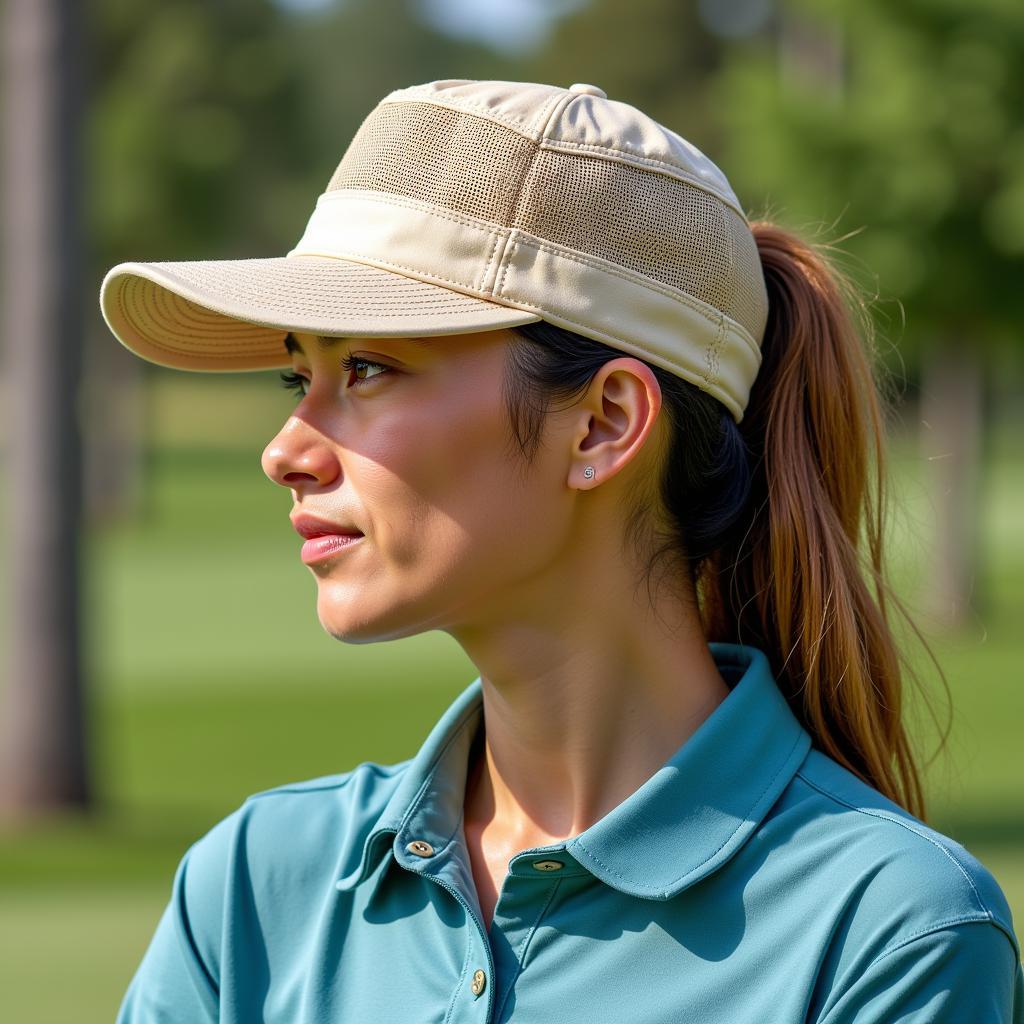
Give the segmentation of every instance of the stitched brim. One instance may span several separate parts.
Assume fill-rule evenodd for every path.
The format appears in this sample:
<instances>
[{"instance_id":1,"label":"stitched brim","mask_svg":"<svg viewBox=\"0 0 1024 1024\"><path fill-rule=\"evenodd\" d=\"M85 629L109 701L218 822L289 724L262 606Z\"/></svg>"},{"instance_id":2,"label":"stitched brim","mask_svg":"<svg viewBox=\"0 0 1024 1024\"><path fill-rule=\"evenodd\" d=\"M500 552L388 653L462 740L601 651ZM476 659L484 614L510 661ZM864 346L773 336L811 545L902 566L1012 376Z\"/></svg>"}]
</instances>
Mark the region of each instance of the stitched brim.
<instances>
[{"instance_id":1,"label":"stitched brim","mask_svg":"<svg viewBox=\"0 0 1024 1024\"><path fill-rule=\"evenodd\" d=\"M366 264L331 257L293 256L214 261L134 262L118 264L105 275L100 292L101 310L109 328L123 345L146 360L164 366L193 371L237 371L271 369L292 364L284 345L285 333L293 331L339 336L397 337L470 333L536 322L540 316Z\"/></svg>"}]
</instances>

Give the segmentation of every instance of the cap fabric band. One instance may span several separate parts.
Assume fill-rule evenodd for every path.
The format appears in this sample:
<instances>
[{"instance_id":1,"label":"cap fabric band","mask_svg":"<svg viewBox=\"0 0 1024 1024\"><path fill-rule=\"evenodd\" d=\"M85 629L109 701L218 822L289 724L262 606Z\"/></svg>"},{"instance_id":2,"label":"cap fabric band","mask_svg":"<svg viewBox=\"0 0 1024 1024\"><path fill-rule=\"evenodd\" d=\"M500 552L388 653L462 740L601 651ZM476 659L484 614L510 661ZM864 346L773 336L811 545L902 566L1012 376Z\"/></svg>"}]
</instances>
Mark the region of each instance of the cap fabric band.
<instances>
[{"instance_id":1,"label":"cap fabric band","mask_svg":"<svg viewBox=\"0 0 1024 1024\"><path fill-rule=\"evenodd\" d=\"M566 89L536 83L442 80L391 92L364 119L320 198L298 243L286 256L257 259L121 264L108 271L101 289L101 308L110 328L122 343L152 363L198 371L258 370L291 365L282 341L287 330L346 336L420 336L496 329L543 319L660 366L716 396L739 422L759 365L768 302L757 247L742 209L722 172L692 144L628 104L608 99L596 86L579 84Z\"/></svg>"}]
</instances>

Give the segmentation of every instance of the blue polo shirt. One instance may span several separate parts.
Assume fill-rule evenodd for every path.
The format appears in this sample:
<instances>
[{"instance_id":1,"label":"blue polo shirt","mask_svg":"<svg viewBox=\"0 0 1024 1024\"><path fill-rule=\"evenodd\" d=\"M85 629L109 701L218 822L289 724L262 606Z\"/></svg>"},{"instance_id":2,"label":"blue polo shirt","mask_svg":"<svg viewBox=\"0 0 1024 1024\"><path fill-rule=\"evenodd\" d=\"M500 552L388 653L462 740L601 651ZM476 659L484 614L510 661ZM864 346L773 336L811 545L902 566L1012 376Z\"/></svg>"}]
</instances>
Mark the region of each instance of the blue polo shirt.
<instances>
[{"instance_id":1,"label":"blue polo shirt","mask_svg":"<svg viewBox=\"0 0 1024 1024\"><path fill-rule=\"evenodd\" d=\"M461 819L469 753L483 718L479 676L453 701L413 758L396 764L363 763L348 772L286 785L252 795L184 852L175 874L170 899L121 1004L117 1024L255 1024L462 1024L511 1021L532 1024L816 1022L820 1024L1023 1024L1024 976L1008 903L992 875L963 846L924 825L815 748L777 688L764 653L751 646L713 642L709 648L731 692L669 760L635 792L587 830L565 841L525 850L511 858L489 930L483 929Z\"/></svg>"}]
</instances>

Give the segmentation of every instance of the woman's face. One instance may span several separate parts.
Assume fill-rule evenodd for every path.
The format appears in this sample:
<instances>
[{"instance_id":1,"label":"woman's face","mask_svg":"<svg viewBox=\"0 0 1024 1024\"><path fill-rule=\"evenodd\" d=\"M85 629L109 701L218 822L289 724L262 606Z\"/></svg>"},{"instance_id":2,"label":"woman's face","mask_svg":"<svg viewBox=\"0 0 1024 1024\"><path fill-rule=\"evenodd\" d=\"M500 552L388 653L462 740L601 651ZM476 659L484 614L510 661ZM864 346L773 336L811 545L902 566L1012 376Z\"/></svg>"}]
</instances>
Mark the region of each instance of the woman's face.
<instances>
[{"instance_id":1,"label":"woman's face","mask_svg":"<svg viewBox=\"0 0 1024 1024\"><path fill-rule=\"evenodd\" d=\"M262 453L262 467L269 478L292 492L292 518L304 512L363 532L360 541L308 564L318 582L318 616L327 633L350 642L375 642L440 628L455 633L503 616L554 564L572 526L572 491L569 485L571 444L543 446L528 473L515 461L500 390L504 356L512 334L504 330L423 338L346 338L322 351L314 334L294 333L302 351L292 353L292 370L303 379L296 409ZM297 536L296 559L302 542Z\"/></svg>"}]
</instances>

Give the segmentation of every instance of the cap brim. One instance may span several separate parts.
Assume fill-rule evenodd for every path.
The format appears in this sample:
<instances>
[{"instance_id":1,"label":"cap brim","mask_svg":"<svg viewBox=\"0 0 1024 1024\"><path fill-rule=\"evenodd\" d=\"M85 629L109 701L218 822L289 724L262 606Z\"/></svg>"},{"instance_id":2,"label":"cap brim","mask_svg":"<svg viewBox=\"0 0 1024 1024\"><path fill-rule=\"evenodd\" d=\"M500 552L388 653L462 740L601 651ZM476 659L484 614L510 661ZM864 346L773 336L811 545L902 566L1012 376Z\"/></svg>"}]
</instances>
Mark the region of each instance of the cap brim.
<instances>
[{"instance_id":1,"label":"cap brim","mask_svg":"<svg viewBox=\"0 0 1024 1024\"><path fill-rule=\"evenodd\" d=\"M313 255L212 261L134 262L118 264L105 275L100 292L101 312L114 335L126 347L149 362L190 371L237 371L271 369L291 365L283 340L288 331L341 336L395 337L469 333L540 321L538 315L373 266L339 258Z\"/></svg>"}]
</instances>

